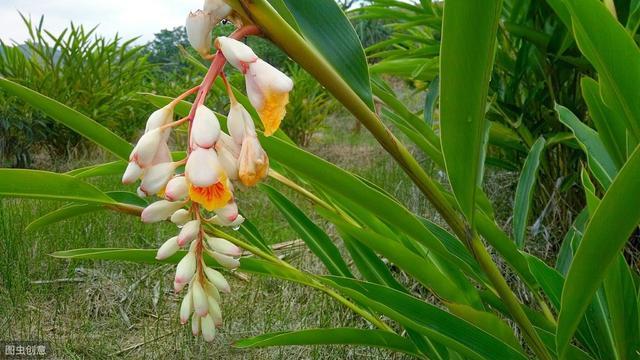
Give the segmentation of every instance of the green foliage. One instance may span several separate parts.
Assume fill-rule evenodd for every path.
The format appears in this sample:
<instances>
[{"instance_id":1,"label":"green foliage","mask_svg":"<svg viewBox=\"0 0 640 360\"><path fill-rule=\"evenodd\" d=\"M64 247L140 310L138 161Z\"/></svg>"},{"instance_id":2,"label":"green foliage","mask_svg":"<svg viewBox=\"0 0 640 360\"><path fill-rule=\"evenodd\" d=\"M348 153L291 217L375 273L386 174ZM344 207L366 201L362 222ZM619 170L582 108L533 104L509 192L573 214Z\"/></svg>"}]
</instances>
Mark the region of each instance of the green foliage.
<instances>
[{"instance_id":1,"label":"green foliage","mask_svg":"<svg viewBox=\"0 0 640 360\"><path fill-rule=\"evenodd\" d=\"M636 42L636 7L591 0L541 3L508 1L472 4L459 0L442 3L376 0L356 17L387 20L393 36L367 49L381 61L371 66L372 72L391 73L411 81L418 90L427 89L427 82L439 74L441 88L430 86L425 115L409 110L383 81L376 79L369 93L369 76L361 69L365 56L340 8L332 3L276 2L282 18L266 0L254 0L242 8L301 68L290 71L311 74L364 125L415 185L417 199L429 202L451 232L432 223L377 185L304 150L283 136L259 137L275 170L270 176L311 201L319 214L337 229L358 272L352 270L326 230L314 223L301 207L271 186L261 187L314 254L332 275L305 273L273 254L252 226L245 226L238 237L211 226L206 230L245 248L256 256L242 257L240 270L295 282L323 292L355 312L379 330L333 329L273 333L240 341L237 347L343 343L380 346L421 357L448 359L525 359L532 353L539 359L630 359L637 357L639 326L638 270L629 265L621 252L640 223L638 175L640 168L640 148L637 144L637 96L640 92L640 81L635 81L640 55ZM127 194L106 193L86 183L83 175L103 175L121 171L121 164L107 163L61 175L8 170L0 174L0 195L74 200L75 206L101 206L136 215L142 210ZM556 270L523 248L529 214L536 213L532 195L545 185L536 179L565 177L580 179L579 215L566 234L557 261ZM515 199L513 240L499 227L494 210L483 189L485 164L501 162L521 170ZM13 92L62 123L118 155L124 141L88 118L79 127L77 114L58 102L25 90ZM102 259L152 262L153 249L77 249L54 254L64 258ZM398 129L445 173L452 191L428 174L404 143L391 132ZM68 205L35 221L37 226L75 215L79 210ZM382 117L395 126L391 130L369 106L372 93L380 101ZM297 78L296 87L304 97L317 94L314 87ZM520 279L517 296L505 276L513 270ZM297 117L309 109L297 108L303 100L293 98L289 114ZM432 116L434 94L439 93L441 116ZM157 106L165 104L167 97L148 95ZM188 102L175 111L186 114ZM584 73L597 80L578 80ZM588 168L582 168L579 158L585 157ZM585 114L594 116L595 130ZM602 23L602 31L591 31ZM485 243L495 250L493 257Z\"/></svg>"},{"instance_id":2,"label":"green foliage","mask_svg":"<svg viewBox=\"0 0 640 360\"><path fill-rule=\"evenodd\" d=\"M132 137L143 122L149 108L135 96L144 86L144 80L150 66L142 52L142 47L131 45L135 39L125 41L118 37L108 39L95 35L95 28L87 30L81 26L72 25L57 36L44 29L44 17L36 25L23 16L23 21L31 37L22 45L0 44L0 75L37 91L69 106L127 137ZM56 123L39 111L34 111L9 93L1 92L0 97L0 146L1 162L8 165L27 166L31 163L33 154L42 149L48 149L53 156L65 155L69 148L79 144L79 137Z\"/></svg>"}]
</instances>

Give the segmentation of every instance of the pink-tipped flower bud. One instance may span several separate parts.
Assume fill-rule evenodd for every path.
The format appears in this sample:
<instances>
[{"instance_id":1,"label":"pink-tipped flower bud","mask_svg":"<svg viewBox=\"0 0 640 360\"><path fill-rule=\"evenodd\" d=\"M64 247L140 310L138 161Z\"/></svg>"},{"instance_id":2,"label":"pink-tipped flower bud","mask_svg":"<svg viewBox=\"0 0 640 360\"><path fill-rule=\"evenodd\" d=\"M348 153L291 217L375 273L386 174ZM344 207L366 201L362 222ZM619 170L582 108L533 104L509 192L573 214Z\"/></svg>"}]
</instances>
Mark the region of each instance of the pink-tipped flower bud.
<instances>
[{"instance_id":1,"label":"pink-tipped flower bud","mask_svg":"<svg viewBox=\"0 0 640 360\"><path fill-rule=\"evenodd\" d=\"M177 238L177 242L180 247L184 246L194 240L197 236L200 230L200 220L191 220L184 225L181 230Z\"/></svg>"},{"instance_id":2,"label":"pink-tipped flower bud","mask_svg":"<svg viewBox=\"0 0 640 360\"><path fill-rule=\"evenodd\" d=\"M160 200L149 205L142 211L141 218L144 223L153 223L165 220L184 205L184 203L180 202L172 202L165 200Z\"/></svg>"},{"instance_id":3,"label":"pink-tipped flower bud","mask_svg":"<svg viewBox=\"0 0 640 360\"><path fill-rule=\"evenodd\" d=\"M212 237L206 236L207 243L212 250L219 253L231 256L240 256L242 253L242 249L225 239L216 237Z\"/></svg>"},{"instance_id":4,"label":"pink-tipped flower bud","mask_svg":"<svg viewBox=\"0 0 640 360\"><path fill-rule=\"evenodd\" d=\"M207 296L200 282L196 279L192 285L192 291L194 310L197 315L202 317L207 315L209 306L208 305Z\"/></svg>"},{"instance_id":5,"label":"pink-tipped flower bud","mask_svg":"<svg viewBox=\"0 0 640 360\"><path fill-rule=\"evenodd\" d=\"M216 38L216 46L223 54L225 58L230 64L243 73L247 72L248 64L256 62L258 57L249 46L237 40L227 37L221 36Z\"/></svg>"},{"instance_id":6,"label":"pink-tipped flower bud","mask_svg":"<svg viewBox=\"0 0 640 360\"><path fill-rule=\"evenodd\" d=\"M232 102L227 121L227 125L229 132L229 134L237 145L242 145L243 139L247 136L257 137L254 124L250 114L248 112L243 105L237 102Z\"/></svg>"},{"instance_id":7,"label":"pink-tipped flower bud","mask_svg":"<svg viewBox=\"0 0 640 360\"><path fill-rule=\"evenodd\" d=\"M213 26L210 15L201 10L197 10L196 12L191 12L186 19L186 29L188 40L193 48L203 57L209 54L211 43L211 33Z\"/></svg>"},{"instance_id":8,"label":"pink-tipped flower bud","mask_svg":"<svg viewBox=\"0 0 640 360\"><path fill-rule=\"evenodd\" d=\"M205 267L204 272L208 280L221 292L226 293L230 293L231 289L229 284L221 273L209 267Z\"/></svg>"},{"instance_id":9,"label":"pink-tipped flower bud","mask_svg":"<svg viewBox=\"0 0 640 360\"><path fill-rule=\"evenodd\" d=\"M239 267L240 266L240 262L236 259L230 256L215 251L211 251L210 254L220 265L228 269L235 269Z\"/></svg>"},{"instance_id":10,"label":"pink-tipped flower bud","mask_svg":"<svg viewBox=\"0 0 640 360\"><path fill-rule=\"evenodd\" d=\"M191 215L189 211L185 209L179 209L171 215L170 221L175 224L179 226L181 226L191 220Z\"/></svg>"},{"instance_id":11,"label":"pink-tipped flower bud","mask_svg":"<svg viewBox=\"0 0 640 360\"><path fill-rule=\"evenodd\" d=\"M214 323L217 327L221 327L223 323L222 314L221 309L217 301L213 298L209 297L208 300L209 307L208 312L210 317L211 316L214 321Z\"/></svg>"},{"instance_id":12,"label":"pink-tipped flower bud","mask_svg":"<svg viewBox=\"0 0 640 360\"><path fill-rule=\"evenodd\" d=\"M148 195L159 193L163 190L174 173L178 163L170 162L165 163L161 163L154 165L147 169L140 186L140 189ZM174 199L170 199L168 200L174 201Z\"/></svg>"},{"instance_id":13,"label":"pink-tipped flower bud","mask_svg":"<svg viewBox=\"0 0 640 360\"><path fill-rule=\"evenodd\" d=\"M186 324L191 316L194 310L192 292L190 288L189 290L183 299L181 304L180 311L180 323L184 325L185 324Z\"/></svg>"},{"instance_id":14,"label":"pink-tipped flower bud","mask_svg":"<svg viewBox=\"0 0 640 360\"><path fill-rule=\"evenodd\" d=\"M162 140L162 131L155 129L146 133L141 137L131 153L129 160L136 163L143 168L150 166L158 150Z\"/></svg>"},{"instance_id":15,"label":"pink-tipped flower bud","mask_svg":"<svg viewBox=\"0 0 640 360\"><path fill-rule=\"evenodd\" d=\"M206 316L201 318L201 323L200 325L202 333L203 339L208 342L214 340L216 332L214 319L209 315Z\"/></svg>"},{"instance_id":16,"label":"pink-tipped flower bud","mask_svg":"<svg viewBox=\"0 0 640 360\"><path fill-rule=\"evenodd\" d=\"M185 171L186 176L189 182L195 186L200 187L207 187L218 182L221 174L221 167L218 160L216 152L212 149L196 148L189 156L186 164Z\"/></svg>"},{"instance_id":17,"label":"pink-tipped flower bud","mask_svg":"<svg viewBox=\"0 0 640 360\"><path fill-rule=\"evenodd\" d=\"M238 217L239 216L239 212L237 204L234 200L232 200L223 207L219 209L216 209L215 212L218 216L224 219L229 224L234 222Z\"/></svg>"},{"instance_id":18,"label":"pink-tipped flower bud","mask_svg":"<svg viewBox=\"0 0 640 360\"><path fill-rule=\"evenodd\" d=\"M145 134L153 130L165 125L169 123L173 120L173 106L167 105L153 112L149 117L146 123L145 130Z\"/></svg>"},{"instance_id":19,"label":"pink-tipped flower bud","mask_svg":"<svg viewBox=\"0 0 640 360\"><path fill-rule=\"evenodd\" d=\"M174 201L183 200L188 196L188 184L186 178L183 176L177 176L168 181L165 190L165 198L170 201Z\"/></svg>"},{"instance_id":20,"label":"pink-tipped flower bud","mask_svg":"<svg viewBox=\"0 0 640 360\"><path fill-rule=\"evenodd\" d=\"M199 317L194 311L192 318L191 326L192 332L192 333L194 336L198 336L201 332L201 317Z\"/></svg>"},{"instance_id":21,"label":"pink-tipped flower bud","mask_svg":"<svg viewBox=\"0 0 640 360\"><path fill-rule=\"evenodd\" d=\"M174 284L185 284L189 282L193 277L195 273L196 269L196 259L194 251L190 251L181 259L176 268L176 273L175 277Z\"/></svg>"},{"instance_id":22,"label":"pink-tipped flower bud","mask_svg":"<svg viewBox=\"0 0 640 360\"><path fill-rule=\"evenodd\" d=\"M173 237L164 242L158 250L156 257L157 260L163 260L173 255L179 250L179 246L177 242L177 237Z\"/></svg>"},{"instance_id":23,"label":"pink-tipped flower bud","mask_svg":"<svg viewBox=\"0 0 640 360\"><path fill-rule=\"evenodd\" d=\"M214 146L220 135L220 125L215 113L205 106L203 105L199 105L196 110L193 121L191 131L191 137L192 147L210 148Z\"/></svg>"},{"instance_id":24,"label":"pink-tipped flower bud","mask_svg":"<svg viewBox=\"0 0 640 360\"><path fill-rule=\"evenodd\" d=\"M218 215L215 216L208 221L209 222L216 225L230 227L234 228L238 227L243 223L245 219L244 218L240 213L233 222L230 222L226 219L225 218Z\"/></svg>"},{"instance_id":25,"label":"pink-tipped flower bud","mask_svg":"<svg viewBox=\"0 0 640 360\"><path fill-rule=\"evenodd\" d=\"M125 171L122 178L122 183L125 184L131 184L138 180L142 175L144 170L135 162L131 161L132 162L129 162Z\"/></svg>"}]
</instances>

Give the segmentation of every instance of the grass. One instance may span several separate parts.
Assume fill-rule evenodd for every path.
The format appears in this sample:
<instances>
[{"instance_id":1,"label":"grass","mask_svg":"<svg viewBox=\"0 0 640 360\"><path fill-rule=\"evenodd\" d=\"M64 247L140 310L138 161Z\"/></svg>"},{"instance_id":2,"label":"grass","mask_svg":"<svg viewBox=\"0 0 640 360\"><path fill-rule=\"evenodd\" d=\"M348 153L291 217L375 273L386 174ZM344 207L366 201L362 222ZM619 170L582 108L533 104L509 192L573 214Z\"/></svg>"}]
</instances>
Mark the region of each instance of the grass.
<instances>
[{"instance_id":1,"label":"grass","mask_svg":"<svg viewBox=\"0 0 640 360\"><path fill-rule=\"evenodd\" d=\"M0 292L0 339L38 339L50 342L56 356L62 358L106 358L118 356L129 358L199 358L211 357L230 359L256 358L285 359L330 358L352 359L359 358L381 358L400 359L404 356L374 348L343 346L289 347L248 350L237 350L230 346L235 340L268 332L319 327L351 326L365 328L370 326L347 309L323 294L296 284L254 276L245 281L228 274L234 292L223 298L224 326L212 344L191 336L190 327L179 325L177 313L181 296L174 294L171 286L174 270L173 266L157 266L101 261L71 261L52 258L48 254L60 250L87 247L123 247L156 248L177 231L172 225L143 225L138 218L111 212L92 213L58 223L36 232L25 232L25 227L36 218L59 207L62 203L17 199L0 199ZM403 199L414 210L426 206L401 172L365 131L355 134L351 132L353 120L343 114L332 119L329 127L314 140L311 151L371 179ZM295 239L296 235L263 195L255 190L246 190L238 195L240 206L269 242L277 243ZM282 255L299 268L316 273L326 273L321 263L305 249L288 249ZM94 185L106 190L121 188L118 177L92 178ZM84 165L88 158L77 161L71 168ZM296 201L303 208L311 209L304 202Z\"/></svg>"}]
</instances>

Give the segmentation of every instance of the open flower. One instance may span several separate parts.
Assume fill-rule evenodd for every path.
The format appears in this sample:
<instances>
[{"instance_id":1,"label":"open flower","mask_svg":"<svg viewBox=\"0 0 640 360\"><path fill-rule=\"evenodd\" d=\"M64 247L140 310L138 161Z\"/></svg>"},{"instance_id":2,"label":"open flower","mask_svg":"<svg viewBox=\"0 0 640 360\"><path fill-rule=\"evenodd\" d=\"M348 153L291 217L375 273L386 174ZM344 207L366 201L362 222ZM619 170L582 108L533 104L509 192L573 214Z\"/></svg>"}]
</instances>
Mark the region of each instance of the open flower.
<instances>
[{"instance_id":1,"label":"open flower","mask_svg":"<svg viewBox=\"0 0 640 360\"><path fill-rule=\"evenodd\" d=\"M289 100L289 93L293 87L293 83L291 79L281 72L269 64L258 58L256 62L249 64L249 68L245 76L246 87L247 95L251 103L257 111L264 126L264 132L266 136L273 134L279 127L282 120L286 112L285 108Z\"/></svg>"},{"instance_id":2,"label":"open flower","mask_svg":"<svg viewBox=\"0 0 640 360\"><path fill-rule=\"evenodd\" d=\"M212 22L210 14L206 13L201 10L196 10L198 11L189 13L185 24L188 40L191 45L200 55L204 57L208 55L211 47L211 32L215 24Z\"/></svg>"},{"instance_id":3,"label":"open flower","mask_svg":"<svg viewBox=\"0 0 640 360\"><path fill-rule=\"evenodd\" d=\"M191 200L200 204L206 209L210 211L224 206L232 197L227 177L219 162L215 150L211 149L196 148L189 156L186 165L185 172L189 185L189 196Z\"/></svg>"},{"instance_id":4,"label":"open flower","mask_svg":"<svg viewBox=\"0 0 640 360\"><path fill-rule=\"evenodd\" d=\"M269 160L267 154L262 148L257 138L253 136L247 136L243 141L239 159L238 173L238 177L245 186L254 186L261 180L267 176L269 167Z\"/></svg>"}]
</instances>

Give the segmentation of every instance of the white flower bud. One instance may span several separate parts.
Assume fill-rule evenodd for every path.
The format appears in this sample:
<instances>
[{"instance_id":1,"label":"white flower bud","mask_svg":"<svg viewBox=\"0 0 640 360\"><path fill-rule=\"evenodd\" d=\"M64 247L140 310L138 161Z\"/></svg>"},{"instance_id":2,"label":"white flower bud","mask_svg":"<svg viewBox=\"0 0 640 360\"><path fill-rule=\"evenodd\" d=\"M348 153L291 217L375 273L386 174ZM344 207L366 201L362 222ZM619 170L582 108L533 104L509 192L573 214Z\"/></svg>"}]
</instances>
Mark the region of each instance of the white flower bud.
<instances>
[{"instance_id":1,"label":"white flower bud","mask_svg":"<svg viewBox=\"0 0 640 360\"><path fill-rule=\"evenodd\" d=\"M222 238L212 237L207 236L207 243L212 250L219 253L231 256L240 256L242 253L242 249L227 240Z\"/></svg>"},{"instance_id":2,"label":"white flower bud","mask_svg":"<svg viewBox=\"0 0 640 360\"><path fill-rule=\"evenodd\" d=\"M208 55L211 47L211 34L214 24L212 23L210 15L198 9L195 13L191 12L186 19L186 29L188 40L193 48L201 55L204 56Z\"/></svg>"},{"instance_id":3,"label":"white flower bud","mask_svg":"<svg viewBox=\"0 0 640 360\"><path fill-rule=\"evenodd\" d=\"M229 284L221 273L209 267L205 267L204 272L208 280L221 292L226 293L230 293L231 289Z\"/></svg>"},{"instance_id":4,"label":"white flower bud","mask_svg":"<svg viewBox=\"0 0 640 360\"><path fill-rule=\"evenodd\" d=\"M190 251L181 259L176 268L176 272L174 284L185 284L189 282L193 277L195 273L196 269L196 261L195 252Z\"/></svg>"},{"instance_id":5,"label":"white flower bud","mask_svg":"<svg viewBox=\"0 0 640 360\"><path fill-rule=\"evenodd\" d=\"M236 259L227 255L225 255L221 253L213 251L214 252L210 252L210 255L222 266L229 269L235 269L239 267L240 266L240 262Z\"/></svg>"},{"instance_id":6,"label":"white flower bud","mask_svg":"<svg viewBox=\"0 0 640 360\"><path fill-rule=\"evenodd\" d=\"M175 212L179 209L183 207L184 203L180 202L171 202L164 200L160 200L149 205L142 211L141 218L144 223L152 223L161 221L165 220L171 216Z\"/></svg>"},{"instance_id":7,"label":"white flower bud","mask_svg":"<svg viewBox=\"0 0 640 360\"><path fill-rule=\"evenodd\" d=\"M189 156L185 169L185 173L189 182L195 186L200 187L207 187L219 181L221 168L215 151L211 149L196 148Z\"/></svg>"},{"instance_id":8,"label":"white flower bud","mask_svg":"<svg viewBox=\"0 0 640 360\"><path fill-rule=\"evenodd\" d=\"M245 219L244 218L240 213L233 222L230 222L226 219L225 218L218 215L215 216L208 221L208 222L216 225L230 227L234 227L232 228L238 227L243 223Z\"/></svg>"},{"instance_id":9,"label":"white flower bud","mask_svg":"<svg viewBox=\"0 0 640 360\"><path fill-rule=\"evenodd\" d=\"M190 288L189 290L183 299L181 304L180 311L180 323L184 325L188 322L189 318L193 312L193 307L194 309L193 302L192 292Z\"/></svg>"},{"instance_id":10,"label":"white flower bud","mask_svg":"<svg viewBox=\"0 0 640 360\"><path fill-rule=\"evenodd\" d=\"M155 194L163 190L171 177L174 173L177 165L177 163L169 162L167 163L162 163L152 166L146 170L145 174L141 183L140 189L144 192L150 195Z\"/></svg>"},{"instance_id":11,"label":"white flower bud","mask_svg":"<svg viewBox=\"0 0 640 360\"><path fill-rule=\"evenodd\" d=\"M201 331L201 317L199 317L195 312L192 317L192 324L191 322L192 330L192 334L195 336L199 335Z\"/></svg>"},{"instance_id":12,"label":"white flower bud","mask_svg":"<svg viewBox=\"0 0 640 360\"><path fill-rule=\"evenodd\" d=\"M237 102L232 102L227 121L227 126L231 137L237 145L241 145L245 136L257 136L254 124L250 114L244 107L243 105Z\"/></svg>"},{"instance_id":13,"label":"white flower bud","mask_svg":"<svg viewBox=\"0 0 640 360\"><path fill-rule=\"evenodd\" d=\"M138 180L141 176L143 172L143 170L136 162L130 161L132 162L129 162L125 171L122 178L122 183L125 184L131 184Z\"/></svg>"},{"instance_id":14,"label":"white flower bud","mask_svg":"<svg viewBox=\"0 0 640 360\"><path fill-rule=\"evenodd\" d=\"M200 220L191 220L184 225L181 230L177 238L177 242L179 246L183 246L189 243L194 240L197 236L200 230Z\"/></svg>"},{"instance_id":15,"label":"white flower bud","mask_svg":"<svg viewBox=\"0 0 640 360\"><path fill-rule=\"evenodd\" d=\"M164 242L158 250L156 257L157 260L163 260L175 254L179 249L179 248L177 241L177 237L173 237Z\"/></svg>"},{"instance_id":16,"label":"white flower bud","mask_svg":"<svg viewBox=\"0 0 640 360\"><path fill-rule=\"evenodd\" d=\"M208 281L204 281L204 283L203 287L208 297L211 297L217 301L221 301L221 297L219 292L215 286Z\"/></svg>"},{"instance_id":17,"label":"white flower bud","mask_svg":"<svg viewBox=\"0 0 640 360\"><path fill-rule=\"evenodd\" d=\"M183 225L190 220L191 220L191 216L188 210L184 209L179 209L171 215L170 221L175 224L179 226Z\"/></svg>"},{"instance_id":18,"label":"white flower bud","mask_svg":"<svg viewBox=\"0 0 640 360\"><path fill-rule=\"evenodd\" d=\"M179 283L174 281L173 286L174 284L174 291L175 293L179 293L186 285L186 283Z\"/></svg>"},{"instance_id":19,"label":"white flower bud","mask_svg":"<svg viewBox=\"0 0 640 360\"><path fill-rule=\"evenodd\" d=\"M246 72L248 64L258 60L257 56L250 47L240 41L227 37L221 36L216 38L216 46L223 54L228 62L237 69L244 73Z\"/></svg>"},{"instance_id":20,"label":"white flower bud","mask_svg":"<svg viewBox=\"0 0 640 360\"><path fill-rule=\"evenodd\" d=\"M208 342L212 341L215 337L216 332L215 325L213 318L211 316L207 315L207 316L201 318L201 328L203 339Z\"/></svg>"},{"instance_id":21,"label":"white flower bud","mask_svg":"<svg viewBox=\"0 0 640 360\"><path fill-rule=\"evenodd\" d=\"M171 201L184 200L188 195L188 184L184 176L177 176L168 181L165 190L165 198Z\"/></svg>"},{"instance_id":22,"label":"white flower bud","mask_svg":"<svg viewBox=\"0 0 640 360\"><path fill-rule=\"evenodd\" d=\"M162 138L162 132L157 129L156 129L144 134L139 140L132 152L129 160L137 163L141 167L146 167L151 165L152 161L156 154L160 145Z\"/></svg>"},{"instance_id":23,"label":"white flower bud","mask_svg":"<svg viewBox=\"0 0 640 360\"><path fill-rule=\"evenodd\" d=\"M151 165L156 165L162 163L172 162L173 161L172 157L171 152L166 142L166 140L162 140L154 157L151 163Z\"/></svg>"},{"instance_id":24,"label":"white flower bud","mask_svg":"<svg viewBox=\"0 0 640 360\"><path fill-rule=\"evenodd\" d=\"M197 315L202 317L207 315L209 306L208 305L207 296L200 282L196 279L192 285L192 289L194 310Z\"/></svg>"},{"instance_id":25,"label":"white flower bud","mask_svg":"<svg viewBox=\"0 0 640 360\"><path fill-rule=\"evenodd\" d=\"M149 117L146 123L145 132L146 133L165 125L171 122L173 118L173 108L168 105L153 112Z\"/></svg>"},{"instance_id":26,"label":"white flower bud","mask_svg":"<svg viewBox=\"0 0 640 360\"><path fill-rule=\"evenodd\" d=\"M199 105L196 110L193 121L191 131L191 135L192 147L211 148L215 143L217 141L220 134L220 125L215 113L205 106L203 105Z\"/></svg>"},{"instance_id":27,"label":"white flower bud","mask_svg":"<svg viewBox=\"0 0 640 360\"><path fill-rule=\"evenodd\" d=\"M219 162L230 180L238 180L238 160L240 153L240 148L233 140L230 136L221 132L221 136L215 146L217 153Z\"/></svg>"}]
</instances>

